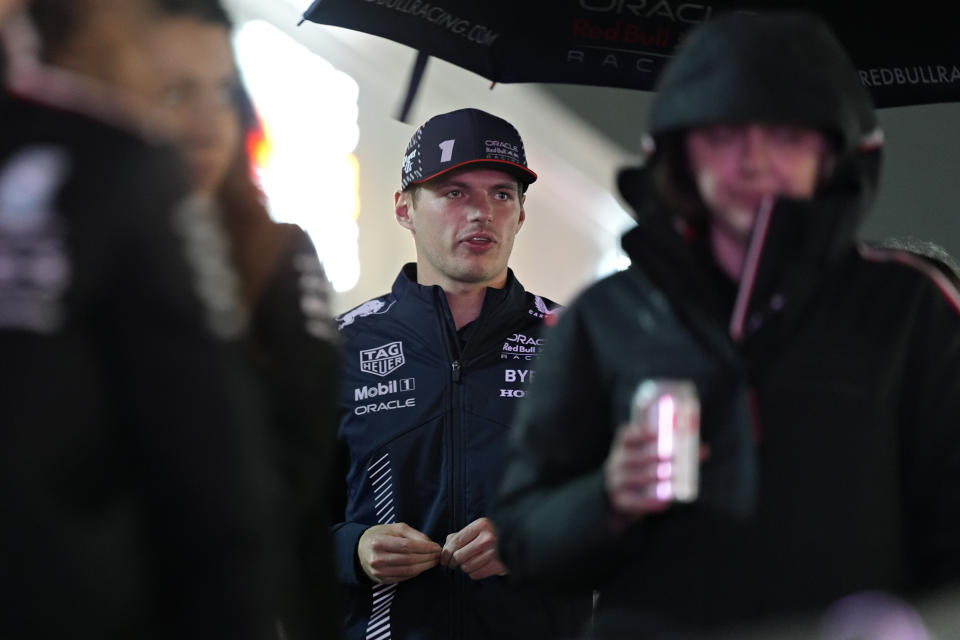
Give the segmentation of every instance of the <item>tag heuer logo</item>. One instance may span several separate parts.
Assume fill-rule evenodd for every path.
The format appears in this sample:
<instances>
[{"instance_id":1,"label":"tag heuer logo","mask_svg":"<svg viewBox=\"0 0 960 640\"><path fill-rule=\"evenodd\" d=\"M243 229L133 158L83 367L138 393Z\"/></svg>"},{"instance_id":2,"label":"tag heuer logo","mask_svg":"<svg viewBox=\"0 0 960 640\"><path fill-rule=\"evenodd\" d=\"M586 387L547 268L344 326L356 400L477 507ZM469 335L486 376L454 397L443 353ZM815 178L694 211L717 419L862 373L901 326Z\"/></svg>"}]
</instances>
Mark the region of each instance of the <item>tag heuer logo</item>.
<instances>
[{"instance_id":1,"label":"tag heuer logo","mask_svg":"<svg viewBox=\"0 0 960 640\"><path fill-rule=\"evenodd\" d=\"M402 342L396 341L375 348L360 351L360 365L361 371L383 377L390 374L404 364L405 360L402 347Z\"/></svg>"}]
</instances>

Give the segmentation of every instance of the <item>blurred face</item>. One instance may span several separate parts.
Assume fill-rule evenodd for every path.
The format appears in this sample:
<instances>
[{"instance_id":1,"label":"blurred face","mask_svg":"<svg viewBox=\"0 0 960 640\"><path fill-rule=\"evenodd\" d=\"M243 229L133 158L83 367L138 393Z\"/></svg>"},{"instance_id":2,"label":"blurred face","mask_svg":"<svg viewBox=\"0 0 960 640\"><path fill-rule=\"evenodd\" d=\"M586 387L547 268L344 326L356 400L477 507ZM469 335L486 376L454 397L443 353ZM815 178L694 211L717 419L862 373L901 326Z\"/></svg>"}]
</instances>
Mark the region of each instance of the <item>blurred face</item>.
<instances>
[{"instance_id":1,"label":"blurred face","mask_svg":"<svg viewBox=\"0 0 960 640\"><path fill-rule=\"evenodd\" d=\"M222 182L241 143L241 126L234 98L237 76L228 30L223 26L199 21L192 18L169 18L162 20L151 28L148 39L148 50L156 71L159 88L156 100L164 114L165 123L171 127L175 140L183 153L197 190L212 195Z\"/></svg>"},{"instance_id":2,"label":"blurred face","mask_svg":"<svg viewBox=\"0 0 960 640\"><path fill-rule=\"evenodd\" d=\"M816 129L794 126L758 124L718 125L694 129L686 134L686 147L693 175L701 196L709 211L713 225L739 241L749 240L760 204L771 196L784 196L805 200L813 196L829 152L826 137Z\"/></svg>"},{"instance_id":3,"label":"blurred face","mask_svg":"<svg viewBox=\"0 0 960 640\"><path fill-rule=\"evenodd\" d=\"M415 204L411 192L398 192L395 197L396 215L399 223L413 233L417 251L419 284L428 285L438 284L446 290L453 290L459 285L477 285L502 287L506 280L508 259L511 253L515 237L525 218L523 206L524 198L515 177L503 171L483 168L470 168L440 176L421 186Z\"/></svg>"},{"instance_id":4,"label":"blurred face","mask_svg":"<svg viewBox=\"0 0 960 640\"><path fill-rule=\"evenodd\" d=\"M2 24L6 17L11 14L22 4L22 0L0 0L0 24Z\"/></svg>"},{"instance_id":5,"label":"blurred face","mask_svg":"<svg viewBox=\"0 0 960 640\"><path fill-rule=\"evenodd\" d=\"M144 2L125 0L87 0L80 5L80 23L65 43L45 43L53 53L50 60L52 64L72 71L119 90L116 97L136 112L149 112L149 103L145 98L156 91L155 76L151 69L149 57L143 45L152 14Z\"/></svg>"}]
</instances>

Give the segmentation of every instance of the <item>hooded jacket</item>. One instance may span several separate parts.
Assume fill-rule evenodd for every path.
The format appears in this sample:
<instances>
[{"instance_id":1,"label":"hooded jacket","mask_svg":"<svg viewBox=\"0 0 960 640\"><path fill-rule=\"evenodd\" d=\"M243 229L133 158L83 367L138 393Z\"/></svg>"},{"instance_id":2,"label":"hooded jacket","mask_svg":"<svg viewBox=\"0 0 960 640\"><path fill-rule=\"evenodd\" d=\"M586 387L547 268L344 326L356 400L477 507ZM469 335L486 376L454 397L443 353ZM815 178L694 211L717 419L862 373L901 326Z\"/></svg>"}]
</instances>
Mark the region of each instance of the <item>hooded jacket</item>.
<instances>
[{"instance_id":1,"label":"hooded jacket","mask_svg":"<svg viewBox=\"0 0 960 640\"><path fill-rule=\"evenodd\" d=\"M837 167L810 201L779 199L758 217L741 281L734 285L715 267L699 226L679 220L653 190L649 168L622 173L621 193L636 212L638 225L622 239L633 266L590 287L569 308L548 335L551 346L517 420L495 518L501 533L501 553L518 578L544 585L599 588L594 630L596 637L670 637L814 611L847 594L863 590L912 591L960 578L960 505L954 490L960 479L960 298L942 275L908 254L857 247L854 230L872 201L879 162L869 105L849 83L829 88L838 108L832 120L803 121L808 111L791 106L783 120L817 126L837 137ZM689 39L657 98L673 110L654 112L654 135L661 137L698 125L729 121L780 121L776 111L758 112L776 77L791 78L792 100L818 102L801 76L819 71L793 66L808 57L822 60L823 26L802 16L736 16L718 19ZM701 492L697 502L645 517L620 534L611 527L603 471L616 428L628 421L630 398L639 381L650 378L681 378L695 381L702 406L701 438L711 452L701 467ZM712 65L730 75L737 91L716 91L711 102L700 101L713 76L695 71ZM736 69L778 65L765 75L737 74L723 65ZM831 63L852 70L844 56Z\"/></svg>"},{"instance_id":2,"label":"hooded jacket","mask_svg":"<svg viewBox=\"0 0 960 640\"><path fill-rule=\"evenodd\" d=\"M546 318L554 316L555 303L525 291L510 270L504 289L488 289L480 316L458 334L442 288L417 284L416 265L410 264L399 274L390 293L362 304L338 318L345 348L339 437L345 451L346 503L333 532L338 576L346 591L346 638L388 637L413 639L514 638L573 638L579 631L575 610L509 584L509 578L496 576L474 582L461 571L438 566L396 585L374 585L363 572L357 559L357 543L364 530L375 524L404 522L439 543L479 517L487 516L500 476L511 418L538 366L543 343L540 335ZM588 601L584 599L579 611L587 613Z\"/></svg>"}]
</instances>

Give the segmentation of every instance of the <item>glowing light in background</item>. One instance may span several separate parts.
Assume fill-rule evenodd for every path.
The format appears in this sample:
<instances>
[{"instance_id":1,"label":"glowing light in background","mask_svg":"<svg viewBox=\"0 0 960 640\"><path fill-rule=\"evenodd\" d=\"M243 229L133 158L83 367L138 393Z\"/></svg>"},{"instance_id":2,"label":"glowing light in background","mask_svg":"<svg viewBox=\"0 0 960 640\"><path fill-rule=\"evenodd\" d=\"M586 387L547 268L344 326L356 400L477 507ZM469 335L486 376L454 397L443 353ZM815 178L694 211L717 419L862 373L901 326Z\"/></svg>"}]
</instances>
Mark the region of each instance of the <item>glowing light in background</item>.
<instances>
[{"instance_id":1,"label":"glowing light in background","mask_svg":"<svg viewBox=\"0 0 960 640\"><path fill-rule=\"evenodd\" d=\"M359 215L359 165L353 153L359 139L358 104L359 86L350 76L340 71L281 31L264 21L257 20L244 23L235 36L236 53L241 72L261 119L261 132L247 141L273 219L298 224L310 235L333 286L337 291L347 291L357 284L360 272L357 219Z\"/></svg>"},{"instance_id":2,"label":"glowing light in background","mask_svg":"<svg viewBox=\"0 0 960 640\"><path fill-rule=\"evenodd\" d=\"M626 269L630 266L631 260L622 249L617 248L607 252L601 260L596 273L598 279Z\"/></svg>"}]
</instances>

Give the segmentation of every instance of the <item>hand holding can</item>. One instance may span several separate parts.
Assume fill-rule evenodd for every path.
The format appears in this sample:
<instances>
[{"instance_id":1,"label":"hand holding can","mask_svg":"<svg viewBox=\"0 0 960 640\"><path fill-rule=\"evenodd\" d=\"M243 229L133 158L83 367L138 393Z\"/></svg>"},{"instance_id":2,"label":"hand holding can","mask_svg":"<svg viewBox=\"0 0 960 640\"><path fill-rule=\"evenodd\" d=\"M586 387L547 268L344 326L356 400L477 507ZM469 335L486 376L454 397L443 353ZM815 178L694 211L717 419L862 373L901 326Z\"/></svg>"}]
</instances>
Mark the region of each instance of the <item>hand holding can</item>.
<instances>
[{"instance_id":1,"label":"hand holding can","mask_svg":"<svg viewBox=\"0 0 960 640\"><path fill-rule=\"evenodd\" d=\"M656 482L651 485L655 498L664 502L693 502L698 496L700 453L700 404L695 385L689 380L649 379L641 382L634 393L631 406L631 429L638 429L655 437L657 457Z\"/></svg>"}]
</instances>

